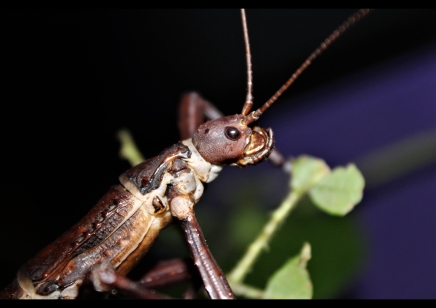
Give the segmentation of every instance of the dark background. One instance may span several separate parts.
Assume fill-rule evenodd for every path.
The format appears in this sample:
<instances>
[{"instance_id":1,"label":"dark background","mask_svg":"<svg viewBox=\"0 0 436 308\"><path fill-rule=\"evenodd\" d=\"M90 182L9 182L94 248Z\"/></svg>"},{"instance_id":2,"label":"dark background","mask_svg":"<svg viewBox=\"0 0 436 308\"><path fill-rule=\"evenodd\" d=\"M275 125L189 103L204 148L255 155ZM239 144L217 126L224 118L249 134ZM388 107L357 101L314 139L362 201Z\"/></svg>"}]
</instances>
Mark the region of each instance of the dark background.
<instances>
[{"instance_id":1,"label":"dark background","mask_svg":"<svg viewBox=\"0 0 436 308\"><path fill-rule=\"evenodd\" d=\"M76 222L106 191L130 165L118 157L119 145L115 137L117 130L126 127L130 129L145 157L151 157L178 140L177 123L177 107L181 92L197 90L228 115L240 112L245 96L246 85L245 58L239 10L1 10L1 61L3 104L3 167L1 225L2 243L0 288L11 281L20 265ZM370 177L375 171L363 163L366 154L410 136L435 128L435 82L418 82L417 86L431 91L429 100L421 106L418 88L408 94L411 99L403 103L378 88L388 78L401 89L423 77L412 63L402 70L394 68L410 62L430 59L425 50L434 50L436 41L435 10L376 10L342 37L317 60L259 122L277 133L277 145L287 156L305 153L324 158L332 166L358 160ZM353 215L362 224L368 245L374 251L365 268L338 296L348 298L434 298L435 270L434 228L429 227L436 216L431 206L435 205L434 184L425 188L424 183L434 183L435 172L434 159L412 167L408 172L377 183L377 175L368 182L367 197ZM320 43L355 10L249 10L247 14L253 61L255 106L265 102ZM281 174L266 163L251 169L224 171L223 178L215 184L218 196L210 195L217 203L228 191L225 185L238 189L246 178L236 175L261 170L250 178L269 187L274 186L271 177L281 178ZM425 215L413 218L399 207L387 208L384 220L376 210L387 204L400 205L391 196L415 206L414 213ZM230 216L232 202L226 199L213 213ZM420 230L407 241L399 230L413 230ZM376 249L394 241L401 244L385 251ZM271 189L270 200L280 200L281 194ZM402 196L413 184L422 189ZM371 96L371 86L376 80L377 99ZM409 251L417 254L401 260ZM376 242L388 234L385 242ZM338 102L333 99L337 95L343 100ZM428 69L428 65L421 63L419 67Z\"/></svg>"}]
</instances>

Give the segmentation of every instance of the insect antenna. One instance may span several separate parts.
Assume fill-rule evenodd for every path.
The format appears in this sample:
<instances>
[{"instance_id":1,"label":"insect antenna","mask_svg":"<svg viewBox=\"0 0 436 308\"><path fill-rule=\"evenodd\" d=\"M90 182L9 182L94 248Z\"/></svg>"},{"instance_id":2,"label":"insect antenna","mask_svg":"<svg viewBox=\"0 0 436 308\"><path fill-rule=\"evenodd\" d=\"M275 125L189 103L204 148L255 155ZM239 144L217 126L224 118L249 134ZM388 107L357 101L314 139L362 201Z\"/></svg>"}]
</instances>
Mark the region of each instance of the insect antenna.
<instances>
[{"instance_id":1,"label":"insect antenna","mask_svg":"<svg viewBox=\"0 0 436 308\"><path fill-rule=\"evenodd\" d=\"M372 9L361 9L352 15L326 38L310 55L303 63L293 74L267 102L258 109L248 114L253 102L248 100L252 98L252 81L251 62L251 58L248 40L248 30L246 30L245 12L242 10L245 44L246 48L248 83L247 101L245 102L242 113L245 117L243 121L246 125L255 121L280 97L283 92L287 90L290 86L312 62L315 59L325 50L342 34L348 29L368 14Z\"/></svg>"},{"instance_id":2,"label":"insect antenna","mask_svg":"<svg viewBox=\"0 0 436 308\"><path fill-rule=\"evenodd\" d=\"M243 29L244 37L244 41L246 57L247 71L247 91L246 100L243 107L242 111L242 115L245 116L248 114L252 107L253 103L252 89L253 85L252 78L252 69L251 56L249 40L247 24L246 20L245 9L241 9L241 13Z\"/></svg>"}]
</instances>

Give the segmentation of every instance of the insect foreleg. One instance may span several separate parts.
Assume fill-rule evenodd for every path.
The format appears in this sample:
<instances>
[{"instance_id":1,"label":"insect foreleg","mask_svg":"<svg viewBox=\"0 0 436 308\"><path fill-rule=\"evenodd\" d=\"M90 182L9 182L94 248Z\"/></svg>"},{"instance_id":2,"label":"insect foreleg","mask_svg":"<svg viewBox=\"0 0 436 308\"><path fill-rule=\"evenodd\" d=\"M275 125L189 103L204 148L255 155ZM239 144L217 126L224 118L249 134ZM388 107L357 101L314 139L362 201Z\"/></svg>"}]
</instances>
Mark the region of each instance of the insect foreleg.
<instances>
[{"instance_id":1,"label":"insect foreleg","mask_svg":"<svg viewBox=\"0 0 436 308\"><path fill-rule=\"evenodd\" d=\"M193 211L187 216L187 218L181 221L182 226L185 232L185 235L194 259L195 264L202 264L198 268L206 289L211 299L234 299L235 297L230 287L224 274L220 268L209 250L198 222Z\"/></svg>"},{"instance_id":2,"label":"insect foreleg","mask_svg":"<svg viewBox=\"0 0 436 308\"><path fill-rule=\"evenodd\" d=\"M185 168L181 163L180 171L176 171L174 175L174 180L168 190L168 198L172 214L180 220L184 231L191 254L202 278L205 288L211 299L231 299L235 298L224 274L215 260L207 245L196 217L193 209L199 198L202 194L203 186L198 177L191 168Z\"/></svg>"}]
</instances>

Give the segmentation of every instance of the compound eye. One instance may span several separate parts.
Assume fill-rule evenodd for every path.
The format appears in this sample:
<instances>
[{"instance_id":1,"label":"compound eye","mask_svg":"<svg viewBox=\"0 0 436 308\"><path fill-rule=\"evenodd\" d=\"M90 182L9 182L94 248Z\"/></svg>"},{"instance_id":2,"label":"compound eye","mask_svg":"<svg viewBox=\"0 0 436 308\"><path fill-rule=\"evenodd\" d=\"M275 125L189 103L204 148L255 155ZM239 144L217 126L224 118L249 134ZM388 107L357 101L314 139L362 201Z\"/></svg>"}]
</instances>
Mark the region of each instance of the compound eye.
<instances>
[{"instance_id":1,"label":"compound eye","mask_svg":"<svg viewBox=\"0 0 436 308\"><path fill-rule=\"evenodd\" d=\"M238 129L234 127L229 126L225 128L225 134L228 139L233 140L238 140L240 138L241 134L241 133Z\"/></svg>"}]
</instances>

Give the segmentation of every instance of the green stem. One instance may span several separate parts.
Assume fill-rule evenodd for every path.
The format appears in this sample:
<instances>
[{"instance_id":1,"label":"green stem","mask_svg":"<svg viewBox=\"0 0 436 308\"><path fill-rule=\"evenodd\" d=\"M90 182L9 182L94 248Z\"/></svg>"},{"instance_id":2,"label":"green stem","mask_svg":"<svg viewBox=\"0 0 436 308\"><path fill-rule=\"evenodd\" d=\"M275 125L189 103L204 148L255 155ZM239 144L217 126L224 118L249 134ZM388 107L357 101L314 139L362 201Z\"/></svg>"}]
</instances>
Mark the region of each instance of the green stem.
<instances>
[{"instance_id":1,"label":"green stem","mask_svg":"<svg viewBox=\"0 0 436 308\"><path fill-rule=\"evenodd\" d=\"M131 165L134 166L146 160L144 158L138 149L130 133L127 129L122 129L117 133L117 137L121 144L120 155L122 158L128 160Z\"/></svg>"},{"instance_id":2,"label":"green stem","mask_svg":"<svg viewBox=\"0 0 436 308\"><path fill-rule=\"evenodd\" d=\"M260 299L264 297L264 291L244 284L235 284L232 288L233 292L239 295L239 296L243 296L247 298L254 299Z\"/></svg>"},{"instance_id":3,"label":"green stem","mask_svg":"<svg viewBox=\"0 0 436 308\"><path fill-rule=\"evenodd\" d=\"M245 254L232 271L227 276L228 280L232 287L236 289L243 280L250 270L263 249L265 248L272 237L297 203L304 193L304 192L291 191L283 201L281 205L273 212L269 221L265 226L254 242L250 245Z\"/></svg>"}]
</instances>

